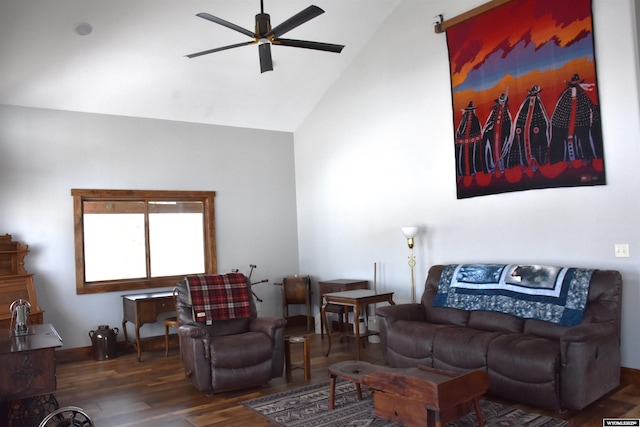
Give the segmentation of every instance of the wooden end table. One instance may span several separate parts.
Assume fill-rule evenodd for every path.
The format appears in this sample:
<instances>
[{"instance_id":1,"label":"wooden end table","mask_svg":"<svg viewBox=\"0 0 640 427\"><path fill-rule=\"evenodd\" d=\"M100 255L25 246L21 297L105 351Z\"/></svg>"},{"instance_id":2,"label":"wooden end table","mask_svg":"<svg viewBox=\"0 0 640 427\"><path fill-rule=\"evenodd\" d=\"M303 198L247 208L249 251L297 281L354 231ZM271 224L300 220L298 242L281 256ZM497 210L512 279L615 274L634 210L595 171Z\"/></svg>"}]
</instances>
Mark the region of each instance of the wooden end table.
<instances>
[{"instance_id":1,"label":"wooden end table","mask_svg":"<svg viewBox=\"0 0 640 427\"><path fill-rule=\"evenodd\" d=\"M357 353L356 354L356 360L360 360L360 339L372 335L376 335L380 332L369 330L361 335L358 319L360 315L366 313L366 307L369 305L384 302L394 305L393 296L393 292L381 293L377 293L373 290L362 289L364 290L354 290L324 294L325 303L322 307L322 320L325 326L329 343L325 356L329 355L331 348L331 335L326 316L327 307L332 304L353 307L354 311L354 333L340 331L340 334L346 335L350 337L355 337Z\"/></svg>"},{"instance_id":2,"label":"wooden end table","mask_svg":"<svg viewBox=\"0 0 640 427\"><path fill-rule=\"evenodd\" d=\"M340 292L359 289L368 289L368 281L356 279L337 279L333 280L318 281L318 294L319 299L317 307L322 308L324 299L323 296L327 293ZM340 327L342 327L342 321L345 311L343 306L333 306L327 308L327 311L336 313L340 316L339 321ZM320 322L321 338L324 339L325 324L322 320Z\"/></svg>"},{"instance_id":3,"label":"wooden end table","mask_svg":"<svg viewBox=\"0 0 640 427\"><path fill-rule=\"evenodd\" d=\"M366 375L362 379L363 384L374 390L374 406L376 415L409 427L441 426L466 414L474 407L479 427L484 427L484 422L478 399L483 394L488 390L489 382L487 372L480 370L476 370L464 373L457 373L420 366L416 368L410 368L397 372L375 371Z\"/></svg>"}]
</instances>

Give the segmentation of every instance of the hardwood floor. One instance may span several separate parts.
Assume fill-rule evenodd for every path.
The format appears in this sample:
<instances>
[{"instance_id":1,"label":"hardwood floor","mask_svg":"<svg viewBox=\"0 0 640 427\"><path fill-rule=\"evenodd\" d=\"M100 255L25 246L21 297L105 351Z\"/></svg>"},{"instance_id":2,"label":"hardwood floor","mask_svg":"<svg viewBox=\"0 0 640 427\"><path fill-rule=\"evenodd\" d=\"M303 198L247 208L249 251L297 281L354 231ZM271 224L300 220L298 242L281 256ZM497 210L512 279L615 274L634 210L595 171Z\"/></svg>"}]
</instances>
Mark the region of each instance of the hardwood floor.
<instances>
[{"instance_id":1,"label":"hardwood floor","mask_svg":"<svg viewBox=\"0 0 640 427\"><path fill-rule=\"evenodd\" d=\"M129 426L152 427L191 427L220 426L231 427L262 426L275 425L242 406L240 402L267 394L299 387L305 384L303 371L299 369L293 371L293 382L287 383L284 377L272 380L267 386L239 391L207 396L197 391L184 376L177 347L173 346L165 359L163 348L143 352L142 362L137 362L136 355L133 350L112 360L99 361L91 360L59 364L57 368L58 389L55 396L61 406L73 405L83 408L93 419L97 427L124 427ZM606 417L640 418L640 387L631 383L623 386L581 411L560 413L545 411L506 401L501 401L509 405L571 421L574 426L602 426L602 419ZM311 384L328 380L327 368L330 364L354 358L354 343L341 343L334 341L330 355L326 358L327 339L310 333L312 375ZM368 343L362 353L363 360L380 364L384 363L381 345ZM292 360L302 361L302 346L295 344L292 348ZM288 332L294 335L306 334L305 328L295 328Z\"/></svg>"}]
</instances>

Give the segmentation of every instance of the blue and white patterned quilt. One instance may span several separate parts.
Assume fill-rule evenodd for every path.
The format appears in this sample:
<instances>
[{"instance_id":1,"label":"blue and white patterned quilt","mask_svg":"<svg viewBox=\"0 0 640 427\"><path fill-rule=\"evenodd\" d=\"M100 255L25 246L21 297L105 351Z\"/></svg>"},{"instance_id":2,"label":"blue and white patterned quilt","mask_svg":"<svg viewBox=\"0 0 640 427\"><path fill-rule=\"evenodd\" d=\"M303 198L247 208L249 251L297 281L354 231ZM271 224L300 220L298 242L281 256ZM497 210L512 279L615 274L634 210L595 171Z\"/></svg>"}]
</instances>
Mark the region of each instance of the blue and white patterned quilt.
<instances>
[{"instance_id":1,"label":"blue and white patterned quilt","mask_svg":"<svg viewBox=\"0 0 640 427\"><path fill-rule=\"evenodd\" d=\"M483 310L500 312L524 318L538 319L566 326L581 324L588 296L590 281L594 270L574 268L567 268L533 265L477 264L446 265L441 275L437 293L433 303L434 307L447 307L468 310Z\"/></svg>"}]
</instances>

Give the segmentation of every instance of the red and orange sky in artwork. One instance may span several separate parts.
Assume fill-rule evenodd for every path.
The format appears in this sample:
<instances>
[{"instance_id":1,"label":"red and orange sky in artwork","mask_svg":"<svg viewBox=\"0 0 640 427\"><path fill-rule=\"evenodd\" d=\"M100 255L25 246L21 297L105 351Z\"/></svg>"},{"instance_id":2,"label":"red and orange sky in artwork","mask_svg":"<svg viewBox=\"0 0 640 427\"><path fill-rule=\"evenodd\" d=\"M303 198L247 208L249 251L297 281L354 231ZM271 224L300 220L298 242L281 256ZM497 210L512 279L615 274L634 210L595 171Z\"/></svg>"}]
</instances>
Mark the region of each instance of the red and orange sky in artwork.
<instances>
[{"instance_id":1,"label":"red and orange sky in artwork","mask_svg":"<svg viewBox=\"0 0 640 427\"><path fill-rule=\"evenodd\" d=\"M550 117L558 98L573 75L578 74L585 83L596 84L596 78L590 1L524 0L515 0L448 29L447 38L449 49L454 115L454 126L458 125L462 112L471 101L483 126L497 97L508 91L510 110L513 117L533 85L542 87L541 98ZM595 85L594 90L588 93L594 103L599 104Z\"/></svg>"}]
</instances>

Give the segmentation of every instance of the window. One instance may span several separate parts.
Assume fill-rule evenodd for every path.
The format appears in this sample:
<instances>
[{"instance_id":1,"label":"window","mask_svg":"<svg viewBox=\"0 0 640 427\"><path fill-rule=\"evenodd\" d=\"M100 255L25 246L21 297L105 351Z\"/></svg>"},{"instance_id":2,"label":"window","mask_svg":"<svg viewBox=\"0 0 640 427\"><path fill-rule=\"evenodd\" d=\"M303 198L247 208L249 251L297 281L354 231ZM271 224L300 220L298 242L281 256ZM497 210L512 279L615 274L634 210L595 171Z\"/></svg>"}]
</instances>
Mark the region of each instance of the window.
<instances>
[{"instance_id":1,"label":"window","mask_svg":"<svg viewBox=\"0 0 640 427\"><path fill-rule=\"evenodd\" d=\"M76 285L78 294L140 289L156 287L173 286L186 275L204 273L215 274L217 269L215 242L214 203L215 192L153 191L117 190L93 190L73 189L76 266Z\"/></svg>"}]
</instances>

